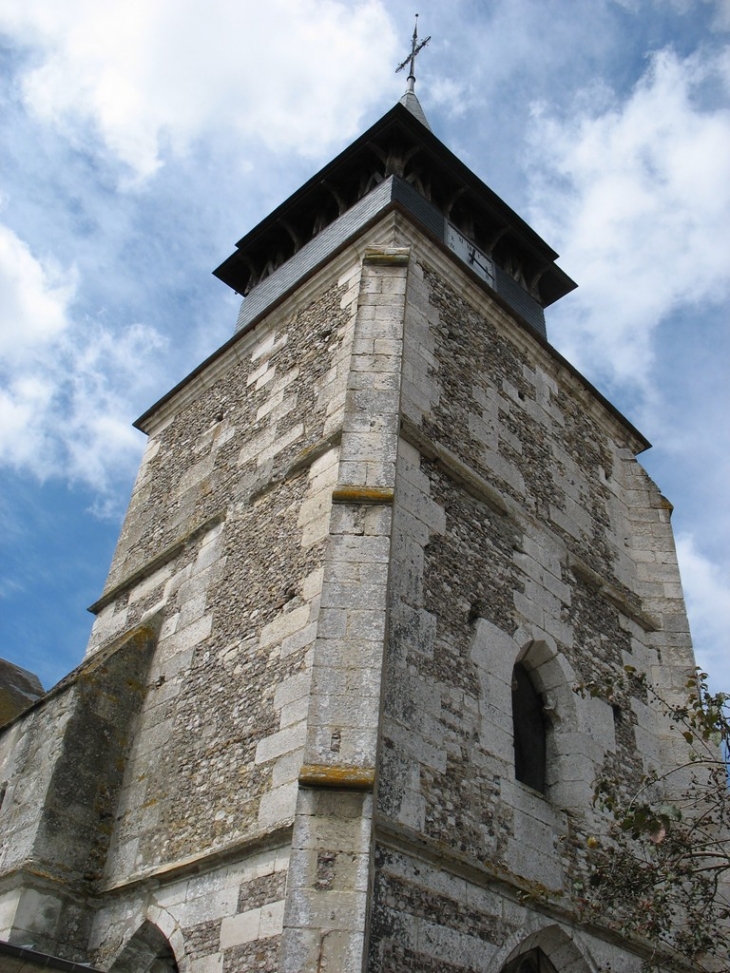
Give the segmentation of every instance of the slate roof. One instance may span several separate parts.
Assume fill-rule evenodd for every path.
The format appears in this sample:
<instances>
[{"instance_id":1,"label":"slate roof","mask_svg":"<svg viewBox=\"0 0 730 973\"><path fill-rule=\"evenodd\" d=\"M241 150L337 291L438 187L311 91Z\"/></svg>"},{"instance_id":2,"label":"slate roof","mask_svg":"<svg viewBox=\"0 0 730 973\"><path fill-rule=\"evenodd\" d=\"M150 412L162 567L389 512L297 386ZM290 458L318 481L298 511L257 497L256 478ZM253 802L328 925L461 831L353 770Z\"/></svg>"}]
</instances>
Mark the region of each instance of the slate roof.
<instances>
[{"instance_id":1,"label":"slate roof","mask_svg":"<svg viewBox=\"0 0 730 973\"><path fill-rule=\"evenodd\" d=\"M498 264L510 272L518 265L527 291L544 309L577 286L555 263L558 254L520 217L433 134L414 109L420 106L410 90L394 107L239 241L234 252L213 273L243 296L272 274L328 225L334 222L392 174L405 180Z\"/></svg>"},{"instance_id":2,"label":"slate roof","mask_svg":"<svg viewBox=\"0 0 730 973\"><path fill-rule=\"evenodd\" d=\"M19 946L2 941L0 941L0 970L4 973L29 973L42 970L60 973L100 973L96 969L86 964L76 963L61 959L35 950L29 947Z\"/></svg>"},{"instance_id":3,"label":"slate roof","mask_svg":"<svg viewBox=\"0 0 730 973\"><path fill-rule=\"evenodd\" d=\"M0 727L11 721L44 694L44 689L36 675L3 659L0 659Z\"/></svg>"}]
</instances>

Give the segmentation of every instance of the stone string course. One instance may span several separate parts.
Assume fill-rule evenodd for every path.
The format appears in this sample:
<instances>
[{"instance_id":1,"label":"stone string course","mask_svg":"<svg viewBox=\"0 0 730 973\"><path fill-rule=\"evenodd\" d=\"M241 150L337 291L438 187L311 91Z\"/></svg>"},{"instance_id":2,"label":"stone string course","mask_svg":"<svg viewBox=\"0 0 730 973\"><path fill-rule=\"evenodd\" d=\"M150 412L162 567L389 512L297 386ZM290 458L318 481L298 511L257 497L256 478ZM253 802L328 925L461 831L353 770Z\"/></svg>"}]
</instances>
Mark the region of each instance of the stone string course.
<instances>
[{"instance_id":1,"label":"stone string course","mask_svg":"<svg viewBox=\"0 0 730 973\"><path fill-rule=\"evenodd\" d=\"M591 784L600 771L620 767L634 777L677 756L677 744L645 697L623 692L615 708L572 691L580 681L612 679L629 662L665 694L679 691L692 660L666 502L634 458L644 443L553 353L402 216L390 213L145 418L149 441L81 669L0 734L0 835L0 936L119 973L166 939L182 973L378 973L398 970L497 973L516 950L539 944L561 972L586 973L605 965L639 973L641 948L578 925L573 889L585 878L584 837L596 825ZM538 794L513 778L511 670L518 659L528 668L551 713L547 794Z\"/></svg>"}]
</instances>

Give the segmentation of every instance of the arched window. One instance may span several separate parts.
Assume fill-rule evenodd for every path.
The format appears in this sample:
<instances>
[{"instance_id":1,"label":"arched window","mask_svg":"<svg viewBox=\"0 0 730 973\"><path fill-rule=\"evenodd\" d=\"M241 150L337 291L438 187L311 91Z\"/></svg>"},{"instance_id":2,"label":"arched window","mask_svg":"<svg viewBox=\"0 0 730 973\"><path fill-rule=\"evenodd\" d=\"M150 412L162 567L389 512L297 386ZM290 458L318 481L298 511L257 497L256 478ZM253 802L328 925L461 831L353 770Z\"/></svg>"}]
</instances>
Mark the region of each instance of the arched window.
<instances>
[{"instance_id":1,"label":"arched window","mask_svg":"<svg viewBox=\"0 0 730 973\"><path fill-rule=\"evenodd\" d=\"M556 973L555 967L539 948L535 948L521 954L511 961L503 968L502 973Z\"/></svg>"},{"instance_id":2,"label":"arched window","mask_svg":"<svg viewBox=\"0 0 730 973\"><path fill-rule=\"evenodd\" d=\"M546 787L546 720L542 698L535 688L528 672L520 662L514 666L512 678L512 714L513 720L515 773L516 779L538 791L545 793Z\"/></svg>"}]
</instances>

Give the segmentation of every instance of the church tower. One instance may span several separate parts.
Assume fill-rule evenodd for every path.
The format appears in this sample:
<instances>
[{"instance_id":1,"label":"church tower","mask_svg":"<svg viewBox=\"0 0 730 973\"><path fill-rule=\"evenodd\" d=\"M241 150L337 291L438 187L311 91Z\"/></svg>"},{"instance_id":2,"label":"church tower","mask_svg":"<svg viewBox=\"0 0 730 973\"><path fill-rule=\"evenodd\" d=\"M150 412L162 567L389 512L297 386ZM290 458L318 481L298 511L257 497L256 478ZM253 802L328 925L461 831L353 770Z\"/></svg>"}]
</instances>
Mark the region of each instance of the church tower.
<instances>
[{"instance_id":1,"label":"church tower","mask_svg":"<svg viewBox=\"0 0 730 973\"><path fill-rule=\"evenodd\" d=\"M576 286L556 264L556 253L430 131L410 78L405 98L247 235L214 273L244 297L234 336L137 420L148 442L83 664L2 732L0 937L18 951L49 954L114 973L457 973L639 971L643 947L581 917L575 893L586 874L585 839L593 823L593 782L608 770L636 776L672 762L674 744L661 713L637 692L608 702L574 693L577 684L613 678L630 663L666 695L694 666L666 502L635 458L648 442L547 341L544 310Z\"/></svg>"}]
</instances>

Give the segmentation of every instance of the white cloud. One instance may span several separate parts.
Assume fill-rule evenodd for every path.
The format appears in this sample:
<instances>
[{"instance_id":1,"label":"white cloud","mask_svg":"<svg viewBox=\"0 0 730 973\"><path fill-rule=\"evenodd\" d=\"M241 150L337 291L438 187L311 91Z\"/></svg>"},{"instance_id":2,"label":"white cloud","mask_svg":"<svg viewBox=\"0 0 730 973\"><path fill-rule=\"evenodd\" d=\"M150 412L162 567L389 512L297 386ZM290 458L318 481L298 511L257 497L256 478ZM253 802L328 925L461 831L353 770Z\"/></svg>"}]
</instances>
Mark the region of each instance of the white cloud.
<instances>
[{"instance_id":1,"label":"white cloud","mask_svg":"<svg viewBox=\"0 0 730 973\"><path fill-rule=\"evenodd\" d=\"M566 356L581 369L631 400L652 438L658 438L665 457L657 456L668 493L681 490L685 522L693 526L678 539L678 554L698 661L720 688L729 686L730 577L725 557L728 522L713 505L713 497L721 495L725 461L722 449L727 423L723 411L724 378L718 357L727 343L712 331L723 322L719 308L730 296L730 249L727 242L730 208L730 48L682 58L669 49L656 53L628 97L621 101L605 85L588 87L576 93L572 117L557 117L540 108L534 115L531 145L533 223L561 253L561 262L581 287L551 312L551 335ZM687 349L680 361L682 341Z\"/></svg>"},{"instance_id":2,"label":"white cloud","mask_svg":"<svg viewBox=\"0 0 730 973\"><path fill-rule=\"evenodd\" d=\"M580 367L610 378L647 384L655 330L663 318L680 306L725 300L730 286L730 249L727 245L727 227L730 223L730 116L727 106L730 90L730 50L682 60L669 50L656 54L626 103L592 112L585 91L576 100L581 107L573 118L551 118L544 109L536 111L531 152L536 170L532 196L534 220L562 252L563 263L580 282L580 290L554 314L554 329L567 356Z\"/></svg>"},{"instance_id":3,"label":"white cloud","mask_svg":"<svg viewBox=\"0 0 730 973\"><path fill-rule=\"evenodd\" d=\"M713 30L726 31L730 30L730 0L698 0L678 0L670 0L672 6L680 12L691 14L700 5L714 7ZM656 5L662 4L666 0L653 0Z\"/></svg>"},{"instance_id":4,"label":"white cloud","mask_svg":"<svg viewBox=\"0 0 730 973\"><path fill-rule=\"evenodd\" d=\"M682 534L677 537L677 551L687 605L691 620L694 643L699 665L710 674L713 684L725 690L730 686L730 577L727 568L713 562L699 551L691 534Z\"/></svg>"},{"instance_id":5,"label":"white cloud","mask_svg":"<svg viewBox=\"0 0 730 973\"><path fill-rule=\"evenodd\" d=\"M35 259L27 245L6 227L0 224L0 353L0 357L9 366L20 355L27 355L36 342L58 337L67 325L66 308L75 291L76 275L74 268L64 269L49 261L43 265Z\"/></svg>"},{"instance_id":6,"label":"white cloud","mask_svg":"<svg viewBox=\"0 0 730 973\"><path fill-rule=\"evenodd\" d=\"M724 31L730 31L730 0L715 0L716 7L715 16L715 28ZM712 0L706 0L706 2L712 2Z\"/></svg>"},{"instance_id":7,"label":"white cloud","mask_svg":"<svg viewBox=\"0 0 730 973\"><path fill-rule=\"evenodd\" d=\"M74 274L34 257L25 243L4 225L0 227L0 360L0 462L43 479L53 475L84 482L105 493L114 474L135 464L140 448L139 438L119 416L130 416L130 398L140 382L140 364L162 345L156 331L138 324L115 333L93 322L73 319ZM155 372L153 368L145 368L145 375Z\"/></svg>"},{"instance_id":8,"label":"white cloud","mask_svg":"<svg viewBox=\"0 0 730 973\"><path fill-rule=\"evenodd\" d=\"M720 31L730 30L730 0L648 0L654 7L664 7L668 6L679 14L690 15L699 8L703 6L714 7L713 16L713 29ZM633 12L638 12L642 6L647 6L647 0L613 0L620 6Z\"/></svg>"},{"instance_id":9,"label":"white cloud","mask_svg":"<svg viewBox=\"0 0 730 973\"><path fill-rule=\"evenodd\" d=\"M464 83L454 81L453 79L436 77L428 86L429 102L447 110L454 117L461 117L465 115L467 108L471 103L471 98Z\"/></svg>"},{"instance_id":10,"label":"white cloud","mask_svg":"<svg viewBox=\"0 0 730 973\"><path fill-rule=\"evenodd\" d=\"M89 140L89 122L113 156L130 167L139 179L150 175L159 167L165 148L181 153L213 127L221 127L277 150L290 149L316 155L326 144L355 132L361 114L381 86L377 82L391 72L396 48L391 22L379 0L346 3L339 0L268 0L264 5L253 1L209 0L203 16L196 0L83 0L27 0L22 4L0 0L0 29L34 49L34 64L22 78L26 102L36 115L63 128L83 144Z\"/></svg>"}]
</instances>

